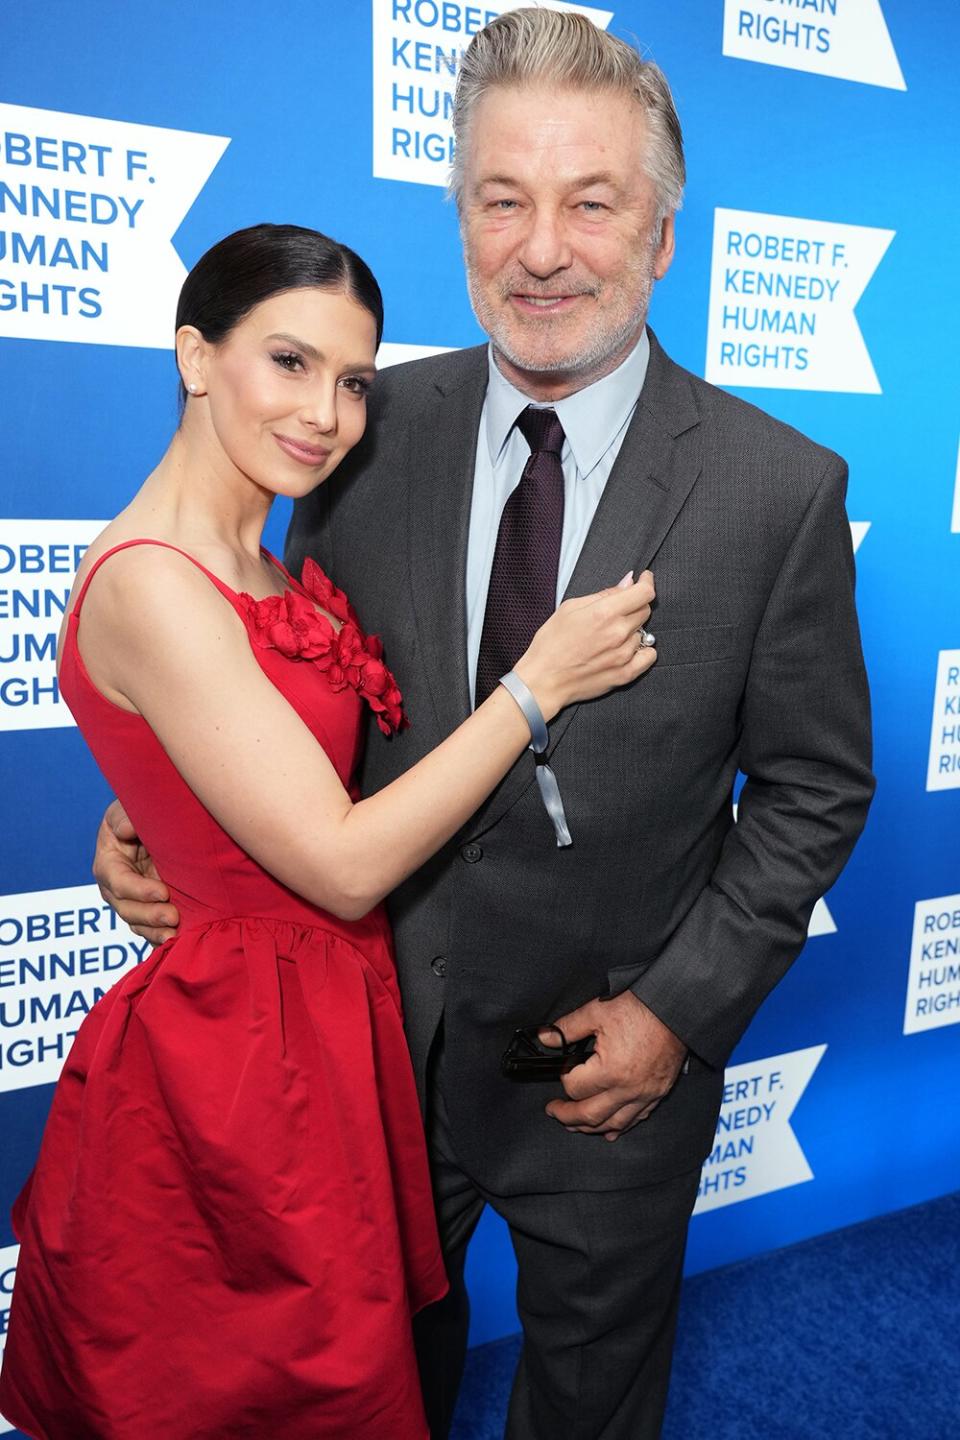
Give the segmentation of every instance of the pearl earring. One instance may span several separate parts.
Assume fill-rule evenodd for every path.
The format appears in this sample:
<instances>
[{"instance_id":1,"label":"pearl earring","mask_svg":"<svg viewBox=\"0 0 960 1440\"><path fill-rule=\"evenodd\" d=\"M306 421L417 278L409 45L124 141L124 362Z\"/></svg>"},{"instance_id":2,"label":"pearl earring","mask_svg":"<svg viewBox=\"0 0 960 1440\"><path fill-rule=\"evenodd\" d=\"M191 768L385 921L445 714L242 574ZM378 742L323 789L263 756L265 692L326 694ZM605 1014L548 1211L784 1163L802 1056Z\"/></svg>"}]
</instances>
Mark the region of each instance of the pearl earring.
<instances>
[{"instance_id":1,"label":"pearl earring","mask_svg":"<svg viewBox=\"0 0 960 1440\"><path fill-rule=\"evenodd\" d=\"M195 383L191 383L188 387L189 393L195 394L197 390L197 386Z\"/></svg>"}]
</instances>

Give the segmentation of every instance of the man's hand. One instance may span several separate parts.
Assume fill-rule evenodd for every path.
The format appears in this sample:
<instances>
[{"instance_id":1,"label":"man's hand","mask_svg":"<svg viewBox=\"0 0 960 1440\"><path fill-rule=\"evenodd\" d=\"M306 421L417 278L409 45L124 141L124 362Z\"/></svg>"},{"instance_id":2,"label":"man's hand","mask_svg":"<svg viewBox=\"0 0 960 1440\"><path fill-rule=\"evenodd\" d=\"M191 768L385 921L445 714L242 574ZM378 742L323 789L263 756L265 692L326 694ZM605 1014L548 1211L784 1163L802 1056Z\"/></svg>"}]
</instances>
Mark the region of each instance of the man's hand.
<instances>
[{"instance_id":1,"label":"man's hand","mask_svg":"<svg viewBox=\"0 0 960 1440\"><path fill-rule=\"evenodd\" d=\"M567 1100L553 1100L545 1111L572 1132L600 1135L611 1142L649 1116L673 1087L687 1054L685 1044L629 990L610 1000L594 1000L556 1021L568 1044L593 1033L597 1036L594 1055L561 1078ZM548 1030L539 1035L543 1043L558 1043Z\"/></svg>"},{"instance_id":2,"label":"man's hand","mask_svg":"<svg viewBox=\"0 0 960 1440\"><path fill-rule=\"evenodd\" d=\"M175 935L180 915L169 902L169 894L119 801L114 801L106 811L99 829L93 867L93 873L103 897L134 932L154 944L159 944Z\"/></svg>"}]
</instances>

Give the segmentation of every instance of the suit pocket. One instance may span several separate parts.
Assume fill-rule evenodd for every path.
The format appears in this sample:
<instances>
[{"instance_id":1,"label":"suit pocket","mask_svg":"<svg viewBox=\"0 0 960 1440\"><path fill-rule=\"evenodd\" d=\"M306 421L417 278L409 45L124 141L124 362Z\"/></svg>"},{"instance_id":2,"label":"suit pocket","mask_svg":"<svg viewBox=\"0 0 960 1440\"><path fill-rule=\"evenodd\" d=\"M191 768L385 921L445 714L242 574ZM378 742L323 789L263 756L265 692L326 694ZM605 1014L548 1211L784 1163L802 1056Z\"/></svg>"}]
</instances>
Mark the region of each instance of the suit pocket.
<instances>
[{"instance_id":1,"label":"suit pocket","mask_svg":"<svg viewBox=\"0 0 960 1440\"><path fill-rule=\"evenodd\" d=\"M670 666L716 663L730 658L734 655L737 627L731 624L684 627L660 626L654 616L648 623L656 638L657 660L655 669Z\"/></svg>"}]
</instances>

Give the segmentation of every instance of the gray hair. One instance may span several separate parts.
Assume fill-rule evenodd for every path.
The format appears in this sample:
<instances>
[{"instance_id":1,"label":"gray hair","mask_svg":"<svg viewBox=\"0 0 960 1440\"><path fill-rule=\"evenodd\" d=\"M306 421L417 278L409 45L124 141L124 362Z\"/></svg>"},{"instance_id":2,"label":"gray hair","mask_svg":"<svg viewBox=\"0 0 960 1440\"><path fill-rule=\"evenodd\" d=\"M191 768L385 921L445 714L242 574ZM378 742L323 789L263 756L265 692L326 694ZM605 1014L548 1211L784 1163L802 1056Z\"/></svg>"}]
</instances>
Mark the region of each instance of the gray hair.
<instances>
[{"instance_id":1,"label":"gray hair","mask_svg":"<svg viewBox=\"0 0 960 1440\"><path fill-rule=\"evenodd\" d=\"M681 126L666 77L656 64L643 58L629 45L602 30L583 15L536 8L522 8L502 14L474 36L463 57L458 78L453 113L455 150L448 191L460 205L462 198L464 156L470 119L478 100L492 87L542 84L576 89L621 91L632 95L644 112L650 138L642 163L655 187L660 218L681 208L685 173Z\"/></svg>"}]
</instances>

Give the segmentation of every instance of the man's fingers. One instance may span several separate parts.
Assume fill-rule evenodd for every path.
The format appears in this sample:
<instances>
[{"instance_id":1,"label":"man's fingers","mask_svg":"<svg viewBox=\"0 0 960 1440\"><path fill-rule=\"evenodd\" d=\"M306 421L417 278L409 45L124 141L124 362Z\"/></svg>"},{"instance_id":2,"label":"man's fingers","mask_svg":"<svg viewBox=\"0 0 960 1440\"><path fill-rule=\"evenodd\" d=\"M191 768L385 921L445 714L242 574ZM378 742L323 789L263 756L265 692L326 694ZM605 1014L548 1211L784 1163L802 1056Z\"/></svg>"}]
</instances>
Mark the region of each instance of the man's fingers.
<instances>
[{"instance_id":1,"label":"man's fingers","mask_svg":"<svg viewBox=\"0 0 960 1440\"><path fill-rule=\"evenodd\" d=\"M611 1117L623 1106L625 1099L622 1093L607 1090L581 1101L563 1100L553 1100L546 1108L546 1113L568 1128L582 1127L592 1131L605 1128Z\"/></svg>"},{"instance_id":2,"label":"man's fingers","mask_svg":"<svg viewBox=\"0 0 960 1440\"><path fill-rule=\"evenodd\" d=\"M123 856L113 855L108 857L99 856L94 874L104 899L114 908L124 904L123 918L129 922L129 905L144 907L153 912L154 918L136 922L163 926L178 923L177 912L169 903L169 892L161 880L144 874Z\"/></svg>"},{"instance_id":3,"label":"man's fingers","mask_svg":"<svg viewBox=\"0 0 960 1440\"><path fill-rule=\"evenodd\" d=\"M543 1027L537 1032L541 1043L558 1046L560 1042L555 1030L559 1030L568 1044L597 1033L599 1017L596 1008L598 1002L592 1001L578 1009L552 1022L553 1028Z\"/></svg>"},{"instance_id":4,"label":"man's fingers","mask_svg":"<svg viewBox=\"0 0 960 1440\"><path fill-rule=\"evenodd\" d=\"M609 1141L617 1139L648 1117L660 1101L647 1104L633 1100L621 1104L613 1092L606 1092L606 1100L596 1096L596 1108L583 1104L564 1107L562 1102L553 1102L546 1112L572 1133L600 1136Z\"/></svg>"},{"instance_id":5,"label":"man's fingers","mask_svg":"<svg viewBox=\"0 0 960 1440\"><path fill-rule=\"evenodd\" d=\"M117 839L127 844L136 843L138 839L136 831L119 800L113 800L104 815L104 823Z\"/></svg>"},{"instance_id":6,"label":"man's fingers","mask_svg":"<svg viewBox=\"0 0 960 1440\"><path fill-rule=\"evenodd\" d=\"M546 1113L569 1129L585 1133L599 1133L611 1130L617 1133L623 1133L637 1123L648 1118L658 1106L662 1097L653 1098L628 1096L622 1088L609 1088L593 1092L582 1099L554 1100L546 1107ZM588 1068L584 1065L569 1074ZM565 1076L564 1083L571 1077Z\"/></svg>"},{"instance_id":7,"label":"man's fingers","mask_svg":"<svg viewBox=\"0 0 960 1440\"><path fill-rule=\"evenodd\" d=\"M567 1097L574 1101L583 1101L610 1089L610 1077L606 1072L602 1061L598 1055L593 1054L585 1061L576 1065L560 1078Z\"/></svg>"},{"instance_id":8,"label":"man's fingers","mask_svg":"<svg viewBox=\"0 0 960 1440\"><path fill-rule=\"evenodd\" d=\"M656 1099L643 1108L637 1116L637 1120L640 1121L648 1119L662 1101L660 1099Z\"/></svg>"},{"instance_id":9,"label":"man's fingers","mask_svg":"<svg viewBox=\"0 0 960 1440\"><path fill-rule=\"evenodd\" d=\"M93 875L105 900L110 904L129 900L143 904L161 904L169 900L169 891L156 872L152 863L136 842L119 841L105 817L100 828L93 865ZM160 920L151 923L158 924L177 923Z\"/></svg>"},{"instance_id":10,"label":"man's fingers","mask_svg":"<svg viewBox=\"0 0 960 1440\"><path fill-rule=\"evenodd\" d=\"M178 909L169 904L145 903L135 897L115 891L101 889L101 894L108 905L119 913L124 922L137 933L156 942L155 934L146 932L164 933L162 938L169 938L179 923Z\"/></svg>"},{"instance_id":11,"label":"man's fingers","mask_svg":"<svg viewBox=\"0 0 960 1440\"><path fill-rule=\"evenodd\" d=\"M625 1105L610 1118L605 1131L605 1138L609 1140L615 1139L649 1118L661 1102L660 1098L647 1103L633 1101Z\"/></svg>"},{"instance_id":12,"label":"man's fingers","mask_svg":"<svg viewBox=\"0 0 960 1440\"><path fill-rule=\"evenodd\" d=\"M619 1135L627 1133L649 1115L655 1109L658 1102L645 1106L640 1102L632 1101L622 1107L611 1116L604 1131L605 1138L609 1140L618 1138Z\"/></svg>"},{"instance_id":13,"label":"man's fingers","mask_svg":"<svg viewBox=\"0 0 960 1440\"><path fill-rule=\"evenodd\" d=\"M626 1112L634 1111L636 1107L624 1107L624 1110L611 1120L610 1126L604 1133L604 1138L609 1141L613 1141L619 1138L650 1117L660 1102L656 1101L642 1109L631 1114Z\"/></svg>"},{"instance_id":14,"label":"man's fingers","mask_svg":"<svg viewBox=\"0 0 960 1440\"><path fill-rule=\"evenodd\" d=\"M164 943L168 940L175 938L177 932L174 930L135 926L128 927L136 934L147 941L152 945L156 946Z\"/></svg>"}]
</instances>

